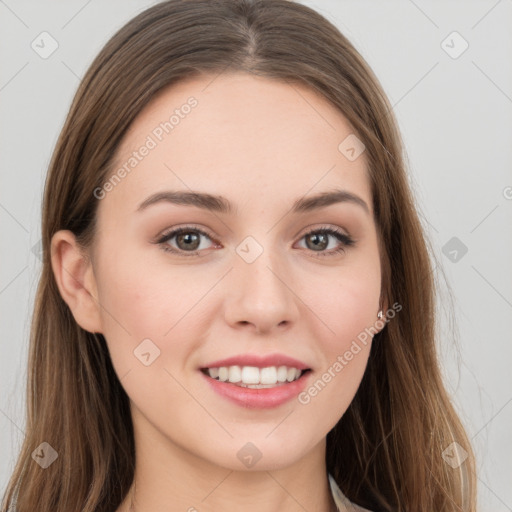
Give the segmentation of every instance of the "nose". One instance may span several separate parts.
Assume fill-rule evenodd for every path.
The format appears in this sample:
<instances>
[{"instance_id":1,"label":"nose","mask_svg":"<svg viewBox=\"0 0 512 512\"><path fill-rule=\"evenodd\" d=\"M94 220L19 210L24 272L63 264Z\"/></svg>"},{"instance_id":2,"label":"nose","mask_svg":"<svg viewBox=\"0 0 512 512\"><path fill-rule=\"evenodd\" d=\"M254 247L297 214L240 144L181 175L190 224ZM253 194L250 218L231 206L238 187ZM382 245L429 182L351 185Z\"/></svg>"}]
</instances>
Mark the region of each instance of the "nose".
<instances>
[{"instance_id":1,"label":"nose","mask_svg":"<svg viewBox=\"0 0 512 512\"><path fill-rule=\"evenodd\" d=\"M269 250L265 250L254 262L249 263L236 256L234 268L229 277L230 285L227 290L225 306L225 319L230 326L237 329L249 329L256 333L267 333L277 329L289 329L299 318L298 298L293 291L294 287L293 278L289 270L283 264L279 264L277 255L272 255Z\"/></svg>"}]
</instances>

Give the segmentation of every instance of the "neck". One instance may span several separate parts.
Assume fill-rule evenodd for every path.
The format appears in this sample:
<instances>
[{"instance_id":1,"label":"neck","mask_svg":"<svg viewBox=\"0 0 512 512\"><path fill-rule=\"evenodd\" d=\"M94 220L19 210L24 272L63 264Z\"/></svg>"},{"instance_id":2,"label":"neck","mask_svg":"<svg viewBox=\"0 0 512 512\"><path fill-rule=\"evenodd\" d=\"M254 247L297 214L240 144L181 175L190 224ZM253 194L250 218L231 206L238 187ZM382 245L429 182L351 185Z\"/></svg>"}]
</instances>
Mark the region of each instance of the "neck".
<instances>
[{"instance_id":1,"label":"neck","mask_svg":"<svg viewBox=\"0 0 512 512\"><path fill-rule=\"evenodd\" d=\"M118 512L158 512L162 511L212 512L220 510L224 512L261 512L263 504L265 512L304 512L304 510L313 510L317 512L337 512L331 493L325 463L325 446L318 446L299 461L285 468L255 471L237 471L212 465L208 462L199 460L195 457L174 451L172 458L166 451L159 457L143 449L136 457L137 464L132 487L125 501Z\"/></svg>"},{"instance_id":2,"label":"neck","mask_svg":"<svg viewBox=\"0 0 512 512\"><path fill-rule=\"evenodd\" d=\"M145 422L135 424L134 435L136 454L136 464L132 488L117 512L217 512L221 510L225 512L261 512L263 506L265 512L303 512L307 510L318 512L337 512L331 493L325 462L326 438L295 459L284 461L270 455L265 458L265 449L262 448L263 455L253 468L241 470L238 458L233 465L232 458L221 452L216 459L226 462L225 466L175 443ZM246 440L238 440L241 447Z\"/></svg>"},{"instance_id":3,"label":"neck","mask_svg":"<svg viewBox=\"0 0 512 512\"><path fill-rule=\"evenodd\" d=\"M296 498L289 494L290 500L281 502L275 510L291 512L294 511L315 510L321 512L338 512L339 510L334 502L329 490L328 496L323 505L312 505L316 508L311 508L311 504L306 506L299 502ZM146 510L155 510L143 506L137 501L136 492L136 484L134 481L128 496L128 508L121 507L120 511L135 512L143 512ZM199 512L199 509L190 506L185 509L181 506L175 504L171 510L167 505L162 510L170 511L186 510L189 512ZM262 501L253 499L257 494L247 491L247 497L251 499L248 502L256 505L261 510ZM217 504L209 507L201 504L201 511L209 511L218 510ZM232 510L222 506L222 510ZM251 506L250 505L236 505L236 507L244 506ZM341 512L348 512L345 507ZM252 508L245 508L242 510L252 510ZM269 510L274 510L273 508L265 507Z\"/></svg>"}]
</instances>

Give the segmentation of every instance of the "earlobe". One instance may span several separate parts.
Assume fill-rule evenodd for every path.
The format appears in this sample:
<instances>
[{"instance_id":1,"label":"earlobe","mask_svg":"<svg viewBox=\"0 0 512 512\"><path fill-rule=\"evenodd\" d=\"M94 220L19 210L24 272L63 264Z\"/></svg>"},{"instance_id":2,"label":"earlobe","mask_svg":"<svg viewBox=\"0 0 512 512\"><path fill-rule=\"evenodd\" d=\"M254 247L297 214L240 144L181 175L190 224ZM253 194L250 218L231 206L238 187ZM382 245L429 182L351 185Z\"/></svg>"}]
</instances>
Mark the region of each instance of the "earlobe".
<instances>
[{"instance_id":1,"label":"earlobe","mask_svg":"<svg viewBox=\"0 0 512 512\"><path fill-rule=\"evenodd\" d=\"M385 326L387 321L387 310L388 312L387 300L384 300L380 305L378 312L376 316L376 324L379 323L380 327L376 327L378 328L378 332L381 332Z\"/></svg>"},{"instance_id":2,"label":"earlobe","mask_svg":"<svg viewBox=\"0 0 512 512\"><path fill-rule=\"evenodd\" d=\"M102 333L100 309L97 293L96 282L91 261L77 243L75 235L70 230L60 230L53 235L51 243L51 260L52 268L60 294L70 309L77 323L85 330L98 333Z\"/></svg>"}]
</instances>

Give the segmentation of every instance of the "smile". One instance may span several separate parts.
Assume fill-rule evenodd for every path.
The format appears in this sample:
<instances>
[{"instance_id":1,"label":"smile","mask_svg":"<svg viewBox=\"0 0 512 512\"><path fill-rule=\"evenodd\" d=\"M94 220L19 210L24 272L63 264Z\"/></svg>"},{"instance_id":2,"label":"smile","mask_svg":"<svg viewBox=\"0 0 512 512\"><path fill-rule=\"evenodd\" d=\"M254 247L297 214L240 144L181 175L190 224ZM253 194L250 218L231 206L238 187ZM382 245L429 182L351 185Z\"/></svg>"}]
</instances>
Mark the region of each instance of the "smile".
<instances>
[{"instance_id":1,"label":"smile","mask_svg":"<svg viewBox=\"0 0 512 512\"><path fill-rule=\"evenodd\" d=\"M305 388L311 374L311 369L302 370L292 367L281 366L260 368L247 366L232 366L228 367L217 367L201 369L200 373L214 393L233 404L248 409L266 409L275 408L297 397ZM231 383L230 379L237 381ZM243 382L248 380L252 383ZM286 378L282 381L286 373Z\"/></svg>"},{"instance_id":2,"label":"smile","mask_svg":"<svg viewBox=\"0 0 512 512\"><path fill-rule=\"evenodd\" d=\"M272 366L261 368L254 366L243 366L234 365L230 366L223 366L203 369L202 371L210 377L221 382L228 382L241 387L247 387L251 389L260 389L274 387L298 380L304 371L294 367L283 366Z\"/></svg>"}]
</instances>

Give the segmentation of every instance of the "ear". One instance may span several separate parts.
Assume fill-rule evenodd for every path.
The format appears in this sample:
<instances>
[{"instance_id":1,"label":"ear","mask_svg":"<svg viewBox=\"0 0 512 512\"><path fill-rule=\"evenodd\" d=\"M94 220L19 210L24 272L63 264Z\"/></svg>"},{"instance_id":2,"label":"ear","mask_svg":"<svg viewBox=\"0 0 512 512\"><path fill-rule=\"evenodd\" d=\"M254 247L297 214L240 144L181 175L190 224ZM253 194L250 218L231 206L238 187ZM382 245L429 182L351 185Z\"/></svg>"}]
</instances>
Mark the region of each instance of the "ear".
<instances>
[{"instance_id":1,"label":"ear","mask_svg":"<svg viewBox=\"0 0 512 512\"><path fill-rule=\"evenodd\" d=\"M84 329L92 333L102 333L100 307L98 299L96 282L91 261L77 243L75 235L70 230L60 230L53 235L51 243L51 260L52 268L60 294L69 307L77 323Z\"/></svg>"},{"instance_id":2,"label":"ear","mask_svg":"<svg viewBox=\"0 0 512 512\"><path fill-rule=\"evenodd\" d=\"M381 306L379 310L382 311L383 315L384 315L383 318L387 317L386 316L386 312L387 312L389 308L387 299L383 299L381 303Z\"/></svg>"},{"instance_id":3,"label":"ear","mask_svg":"<svg viewBox=\"0 0 512 512\"><path fill-rule=\"evenodd\" d=\"M381 328L377 330L379 334L382 330L383 330L386 325L387 321L386 320L387 315L386 314L388 310L388 302L386 298L381 298L380 302L379 303L379 310L377 311L382 311L383 316L382 317L381 321L382 320L383 324ZM378 316L375 321L379 321Z\"/></svg>"}]
</instances>

